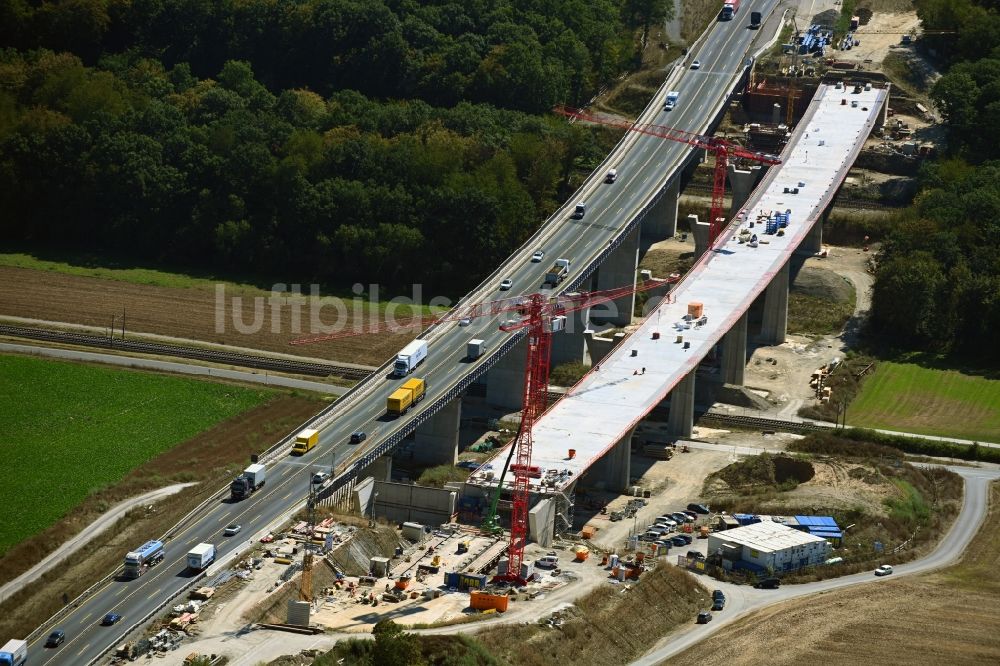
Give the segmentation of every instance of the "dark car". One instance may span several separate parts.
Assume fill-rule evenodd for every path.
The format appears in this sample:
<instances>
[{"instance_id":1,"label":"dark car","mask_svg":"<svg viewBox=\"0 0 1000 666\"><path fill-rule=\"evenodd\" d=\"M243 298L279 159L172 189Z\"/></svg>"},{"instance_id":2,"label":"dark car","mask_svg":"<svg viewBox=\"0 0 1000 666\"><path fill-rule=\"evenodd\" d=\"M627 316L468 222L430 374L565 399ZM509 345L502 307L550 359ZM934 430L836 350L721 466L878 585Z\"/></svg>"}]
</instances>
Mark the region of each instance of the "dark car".
<instances>
[{"instance_id":1,"label":"dark car","mask_svg":"<svg viewBox=\"0 0 1000 666\"><path fill-rule=\"evenodd\" d=\"M465 469L474 470L478 469L481 465L481 463L474 461L461 461L455 464L457 467Z\"/></svg>"},{"instance_id":2,"label":"dark car","mask_svg":"<svg viewBox=\"0 0 1000 666\"><path fill-rule=\"evenodd\" d=\"M670 538L670 542L675 546L681 546L688 545L688 542L683 539L680 535L678 535Z\"/></svg>"},{"instance_id":3,"label":"dark car","mask_svg":"<svg viewBox=\"0 0 1000 666\"><path fill-rule=\"evenodd\" d=\"M706 624L712 620L712 616L711 612L707 611L699 612L696 620L698 624Z\"/></svg>"},{"instance_id":4,"label":"dark car","mask_svg":"<svg viewBox=\"0 0 1000 666\"><path fill-rule=\"evenodd\" d=\"M45 647L57 647L65 641L65 632L62 630L54 630L49 636L45 644Z\"/></svg>"},{"instance_id":5,"label":"dark car","mask_svg":"<svg viewBox=\"0 0 1000 666\"><path fill-rule=\"evenodd\" d=\"M679 534L674 538L680 539L683 543L683 545L690 545L693 541L692 535L687 534Z\"/></svg>"},{"instance_id":6,"label":"dark car","mask_svg":"<svg viewBox=\"0 0 1000 666\"><path fill-rule=\"evenodd\" d=\"M687 552L687 559L697 559L701 560L705 559L705 555L695 550L691 550Z\"/></svg>"},{"instance_id":7,"label":"dark car","mask_svg":"<svg viewBox=\"0 0 1000 666\"><path fill-rule=\"evenodd\" d=\"M771 577L773 578L765 578L761 580L754 584L754 587L758 589L777 589L780 585L780 579Z\"/></svg>"},{"instance_id":8,"label":"dark car","mask_svg":"<svg viewBox=\"0 0 1000 666\"><path fill-rule=\"evenodd\" d=\"M709 514L710 512L709 508L705 505L696 503L692 503L687 506L687 510L695 512L699 514Z\"/></svg>"},{"instance_id":9,"label":"dark car","mask_svg":"<svg viewBox=\"0 0 1000 666\"><path fill-rule=\"evenodd\" d=\"M350 443L355 444L365 441L367 437L366 433L362 431L357 431L352 433L350 439Z\"/></svg>"},{"instance_id":10,"label":"dark car","mask_svg":"<svg viewBox=\"0 0 1000 666\"><path fill-rule=\"evenodd\" d=\"M725 598L714 599L711 611L720 611L724 609L725 603Z\"/></svg>"},{"instance_id":11,"label":"dark car","mask_svg":"<svg viewBox=\"0 0 1000 666\"><path fill-rule=\"evenodd\" d=\"M122 615L115 613L108 613L103 617L101 624L104 626L111 626L115 624L122 619Z\"/></svg>"},{"instance_id":12,"label":"dark car","mask_svg":"<svg viewBox=\"0 0 1000 666\"><path fill-rule=\"evenodd\" d=\"M687 522L695 522L698 518L699 514L690 510L686 510L681 512L688 517Z\"/></svg>"}]
</instances>

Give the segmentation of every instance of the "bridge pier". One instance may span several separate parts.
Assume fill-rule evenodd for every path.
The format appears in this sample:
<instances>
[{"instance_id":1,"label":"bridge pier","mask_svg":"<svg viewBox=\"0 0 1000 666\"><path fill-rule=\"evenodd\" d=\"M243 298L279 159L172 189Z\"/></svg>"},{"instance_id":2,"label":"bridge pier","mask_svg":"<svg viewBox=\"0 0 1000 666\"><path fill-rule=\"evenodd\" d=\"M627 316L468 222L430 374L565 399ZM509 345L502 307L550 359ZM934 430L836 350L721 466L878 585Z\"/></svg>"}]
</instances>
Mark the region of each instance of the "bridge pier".
<instances>
[{"instance_id":1,"label":"bridge pier","mask_svg":"<svg viewBox=\"0 0 1000 666\"><path fill-rule=\"evenodd\" d=\"M626 337L625 333L619 332L614 334L613 338L607 338L596 336L594 330L587 330L584 334L586 344L592 366L597 366L606 355Z\"/></svg>"},{"instance_id":2,"label":"bridge pier","mask_svg":"<svg viewBox=\"0 0 1000 666\"><path fill-rule=\"evenodd\" d=\"M723 348L722 363L723 383L742 386L745 380L746 355L747 349L748 312L744 312L729 331L724 335L722 344Z\"/></svg>"},{"instance_id":3,"label":"bridge pier","mask_svg":"<svg viewBox=\"0 0 1000 666\"><path fill-rule=\"evenodd\" d=\"M694 260L695 262L704 254L708 247L710 224L701 222L696 214L689 214L687 217L695 243Z\"/></svg>"},{"instance_id":4,"label":"bridge pier","mask_svg":"<svg viewBox=\"0 0 1000 666\"><path fill-rule=\"evenodd\" d=\"M436 465L455 465L458 459L459 435L461 412L461 396L454 399L424 423L417 427L415 434L415 440L412 446L414 462Z\"/></svg>"},{"instance_id":5,"label":"bridge pier","mask_svg":"<svg viewBox=\"0 0 1000 666\"><path fill-rule=\"evenodd\" d=\"M692 437L695 394L695 382L696 368L690 371L673 389L670 394L670 406L668 420L668 430L673 437L686 438Z\"/></svg>"},{"instance_id":6,"label":"bridge pier","mask_svg":"<svg viewBox=\"0 0 1000 666\"><path fill-rule=\"evenodd\" d=\"M589 483L595 485L603 485L604 489L619 492L625 492L630 484L631 439L636 427L632 427L621 440L611 447L605 455L601 458L587 471L586 476Z\"/></svg>"},{"instance_id":7,"label":"bridge pier","mask_svg":"<svg viewBox=\"0 0 1000 666\"><path fill-rule=\"evenodd\" d=\"M644 248L648 248L651 244L676 236L679 197L680 193L680 176L675 176L666 183L663 194L656 204L643 219L641 225L641 242Z\"/></svg>"},{"instance_id":8,"label":"bridge pier","mask_svg":"<svg viewBox=\"0 0 1000 666\"><path fill-rule=\"evenodd\" d=\"M551 349L551 363L552 367L571 362L580 363L585 362L587 351L586 331L589 318L589 308L567 314L565 330L553 334Z\"/></svg>"},{"instance_id":9,"label":"bridge pier","mask_svg":"<svg viewBox=\"0 0 1000 666\"><path fill-rule=\"evenodd\" d=\"M753 166L748 170L738 169L731 163L728 167L728 174L731 190L731 206L728 218L732 219L747 202L751 194L763 175L764 171L760 165Z\"/></svg>"},{"instance_id":10,"label":"bridge pier","mask_svg":"<svg viewBox=\"0 0 1000 666\"><path fill-rule=\"evenodd\" d=\"M818 254L822 250L823 226L826 222L829 216L832 207L827 207L818 217L797 250L796 254L811 256Z\"/></svg>"},{"instance_id":11,"label":"bridge pier","mask_svg":"<svg viewBox=\"0 0 1000 666\"><path fill-rule=\"evenodd\" d=\"M766 344L773 345L779 345L785 341L787 332L788 301L789 289L789 263L787 260L764 291L765 295L761 337Z\"/></svg>"},{"instance_id":12,"label":"bridge pier","mask_svg":"<svg viewBox=\"0 0 1000 666\"><path fill-rule=\"evenodd\" d=\"M520 411L522 407L523 390L527 351L526 342L528 338L524 337L504 356L488 371L486 379L486 401L489 405L513 411Z\"/></svg>"},{"instance_id":13,"label":"bridge pier","mask_svg":"<svg viewBox=\"0 0 1000 666\"><path fill-rule=\"evenodd\" d=\"M637 228L623 238L619 246L598 269L596 290L602 290L635 285L639 260L639 244L640 228ZM611 323L617 326L627 326L632 322L635 300L635 292L615 300L600 304L591 308L591 318L602 323Z\"/></svg>"}]
</instances>

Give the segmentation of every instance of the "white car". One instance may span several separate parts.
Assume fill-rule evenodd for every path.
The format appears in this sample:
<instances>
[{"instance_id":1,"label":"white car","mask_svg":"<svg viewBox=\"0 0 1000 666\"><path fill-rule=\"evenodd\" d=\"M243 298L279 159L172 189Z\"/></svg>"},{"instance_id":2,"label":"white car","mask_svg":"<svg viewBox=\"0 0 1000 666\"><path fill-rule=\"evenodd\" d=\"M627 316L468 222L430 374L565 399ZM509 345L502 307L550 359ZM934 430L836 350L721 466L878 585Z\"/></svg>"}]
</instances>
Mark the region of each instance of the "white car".
<instances>
[{"instance_id":1,"label":"white car","mask_svg":"<svg viewBox=\"0 0 1000 666\"><path fill-rule=\"evenodd\" d=\"M465 327L470 325L471 323L471 318L466 317L459 320L459 326L461 327Z\"/></svg>"},{"instance_id":2,"label":"white car","mask_svg":"<svg viewBox=\"0 0 1000 666\"><path fill-rule=\"evenodd\" d=\"M224 536L234 536L240 532L242 528L241 524L232 523L225 528L224 532Z\"/></svg>"},{"instance_id":3,"label":"white car","mask_svg":"<svg viewBox=\"0 0 1000 666\"><path fill-rule=\"evenodd\" d=\"M508 278L502 281L499 288L502 292L508 290L512 288L512 279Z\"/></svg>"},{"instance_id":4,"label":"white car","mask_svg":"<svg viewBox=\"0 0 1000 666\"><path fill-rule=\"evenodd\" d=\"M877 576L882 576L889 575L893 573L893 568L889 565L882 565L875 569L874 574Z\"/></svg>"},{"instance_id":5,"label":"white car","mask_svg":"<svg viewBox=\"0 0 1000 666\"><path fill-rule=\"evenodd\" d=\"M701 64L698 60L694 60L691 65L691 70L696 70L700 69Z\"/></svg>"},{"instance_id":6,"label":"white car","mask_svg":"<svg viewBox=\"0 0 1000 666\"><path fill-rule=\"evenodd\" d=\"M545 254L543 250L539 250L532 254L531 261L535 263L541 262Z\"/></svg>"}]
</instances>

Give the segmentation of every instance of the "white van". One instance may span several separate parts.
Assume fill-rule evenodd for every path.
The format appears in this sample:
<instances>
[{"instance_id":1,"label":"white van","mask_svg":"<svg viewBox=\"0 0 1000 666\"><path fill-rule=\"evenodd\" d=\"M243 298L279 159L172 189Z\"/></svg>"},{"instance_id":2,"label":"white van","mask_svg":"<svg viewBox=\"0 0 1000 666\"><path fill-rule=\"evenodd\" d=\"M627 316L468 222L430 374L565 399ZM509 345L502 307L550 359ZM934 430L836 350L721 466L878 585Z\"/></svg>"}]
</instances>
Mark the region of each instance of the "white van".
<instances>
[{"instance_id":1,"label":"white van","mask_svg":"<svg viewBox=\"0 0 1000 666\"><path fill-rule=\"evenodd\" d=\"M555 555L547 555L543 557L536 560L535 565L542 568L557 568L559 563L559 558Z\"/></svg>"}]
</instances>

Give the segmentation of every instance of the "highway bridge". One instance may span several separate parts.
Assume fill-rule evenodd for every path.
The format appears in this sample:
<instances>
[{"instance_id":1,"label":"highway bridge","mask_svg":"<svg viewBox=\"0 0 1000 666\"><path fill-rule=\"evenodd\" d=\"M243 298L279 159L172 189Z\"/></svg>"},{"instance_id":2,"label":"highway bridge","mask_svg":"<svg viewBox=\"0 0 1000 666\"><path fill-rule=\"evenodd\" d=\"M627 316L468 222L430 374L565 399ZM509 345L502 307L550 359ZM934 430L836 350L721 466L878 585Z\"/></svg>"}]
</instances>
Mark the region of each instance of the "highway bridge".
<instances>
[{"instance_id":1,"label":"highway bridge","mask_svg":"<svg viewBox=\"0 0 1000 666\"><path fill-rule=\"evenodd\" d=\"M303 506L311 470L347 463L349 467L323 492L328 502L344 496L361 474L387 477L387 457L409 434L416 432L416 447L431 463L455 462L462 394L488 370L487 401L513 409L519 408L522 353L511 354L523 335L500 332L498 320L483 318L463 327L453 322L433 327L420 337L429 340L430 354L419 373L428 381L428 398L404 417L390 419L385 416L385 398L399 380L392 379L388 362L305 426L322 428L320 446L301 459L286 456L293 434L276 444L263 459L269 464L267 486L245 502L229 503L224 492L207 500L167 535L166 560L138 579L124 582L111 574L29 636L32 664L88 664L100 658L132 628L142 624L198 579L185 576L184 555L192 544L211 541L219 546L220 566L237 555L255 535ZM645 243L670 237L675 233L680 174L697 157L688 146L629 132L577 193L540 228L538 232L461 302L485 302L499 297L498 282L509 277L514 285L504 296L533 293L540 288L548 263L531 263L530 255L541 248L549 259L565 257L572 259L572 271L560 291L618 286L634 281L640 240ZM717 122L746 73L751 43L755 36L773 34L775 26L752 32L744 20L714 23L682 62L676 65L639 120L704 134ZM554 362L584 357L584 337L581 331L558 335ZM632 298L618 302L617 310L605 313L605 319L623 325L631 320ZM466 342L473 337L486 340L487 354L473 362L466 360ZM44 637L55 626L66 630L66 642L56 650L43 649ZM769 16L776 0L755 0L739 16L748 17L751 9ZM122 614L125 621L111 628L97 625L109 610ZM667 90L680 91L678 106L670 112L662 110ZM569 218L575 203L586 199L588 212L582 221ZM351 431L366 430L369 439L361 446L348 443ZM233 521L244 527L237 537L222 537L222 529ZM619 176L613 185L602 182L607 168L616 168ZM699 70L688 69L695 58L702 64Z\"/></svg>"}]
</instances>

